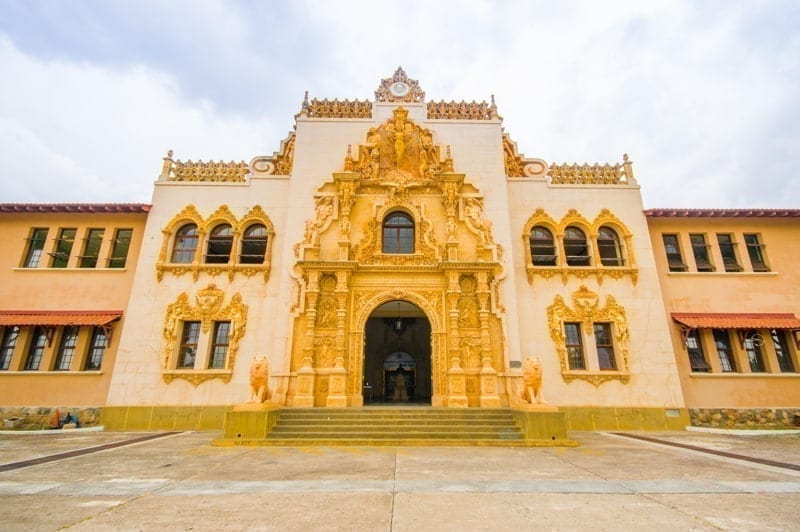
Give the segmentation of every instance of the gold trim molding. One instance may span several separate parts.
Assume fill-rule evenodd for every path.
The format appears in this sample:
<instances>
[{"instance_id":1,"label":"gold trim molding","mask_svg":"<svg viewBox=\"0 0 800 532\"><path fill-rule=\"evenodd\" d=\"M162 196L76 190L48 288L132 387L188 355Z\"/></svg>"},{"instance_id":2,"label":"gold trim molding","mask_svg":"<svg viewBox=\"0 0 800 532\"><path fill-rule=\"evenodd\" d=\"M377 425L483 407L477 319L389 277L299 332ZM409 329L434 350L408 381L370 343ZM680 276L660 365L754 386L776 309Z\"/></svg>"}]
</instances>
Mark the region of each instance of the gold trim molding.
<instances>
[{"instance_id":1,"label":"gold trim molding","mask_svg":"<svg viewBox=\"0 0 800 532\"><path fill-rule=\"evenodd\" d=\"M606 208L602 209L592 222L574 209L570 209L558 222L540 207L536 209L524 226L522 235L525 252L528 281L532 284L536 276L548 279L559 275L565 285L570 277L581 279L594 277L600 285L607 276L618 280L628 276L635 285L638 281L638 271L633 250L633 234L619 218ZM568 226L577 226L585 232L590 243L591 249L590 257L593 263L591 266L567 266L562 240ZM530 245L530 235L535 226L546 227L553 235L557 253L556 266L533 266ZM624 266L602 266L597 240L600 228L604 226L612 228L620 238L621 250Z\"/></svg>"},{"instance_id":2,"label":"gold trim molding","mask_svg":"<svg viewBox=\"0 0 800 532\"><path fill-rule=\"evenodd\" d=\"M228 304L223 307L225 292L212 283L195 294L195 303L191 305L188 293L183 291L167 308L163 330L164 345L162 363L163 370L162 375L164 382L169 383L176 379L186 380L196 386L210 379L220 379L226 383L230 381L240 342L246 330L248 307L243 301L240 293L235 293ZM214 321L231 321L231 328L225 369L192 369L176 368L179 343L182 325L186 321L199 321L203 335L208 335ZM204 360L207 358L198 354L198 359Z\"/></svg>"},{"instance_id":3,"label":"gold trim molding","mask_svg":"<svg viewBox=\"0 0 800 532\"><path fill-rule=\"evenodd\" d=\"M612 295L607 295L605 305L600 308L598 295L583 285L572 294L573 307L566 305L561 295L556 295L553 304L547 308L548 324L550 336L554 343L559 357L562 377L567 383L576 379L588 381L596 387L607 381L616 380L627 384L630 379L628 352L629 329L625 310ZM570 370L564 330L564 322L579 322L584 335L593 335L593 322L606 322L611 323L615 343L614 348L618 370ZM588 362L588 353L584 343L584 357Z\"/></svg>"},{"instance_id":4,"label":"gold trim molding","mask_svg":"<svg viewBox=\"0 0 800 532\"><path fill-rule=\"evenodd\" d=\"M204 219L195 206L190 204L170 220L162 231L162 245L156 265L157 281L161 281L165 273L180 276L191 273L194 280L199 278L200 272L215 277L222 274L227 274L229 280L233 280L237 272L249 278L262 272L264 278L264 282L268 282L271 265L271 251L275 233L273 224L260 205L253 206L239 221L226 204L222 205L212 214ZM210 264L202 262L206 241L206 237L214 226L221 223L230 224L234 234L231 250L230 262L226 264ZM243 264L236 262L241 244L241 237L244 229L255 223L264 224L267 234L267 244L263 264ZM178 229L189 222L198 226L198 244L193 262L182 264L168 262L174 243L174 236Z\"/></svg>"}]
</instances>

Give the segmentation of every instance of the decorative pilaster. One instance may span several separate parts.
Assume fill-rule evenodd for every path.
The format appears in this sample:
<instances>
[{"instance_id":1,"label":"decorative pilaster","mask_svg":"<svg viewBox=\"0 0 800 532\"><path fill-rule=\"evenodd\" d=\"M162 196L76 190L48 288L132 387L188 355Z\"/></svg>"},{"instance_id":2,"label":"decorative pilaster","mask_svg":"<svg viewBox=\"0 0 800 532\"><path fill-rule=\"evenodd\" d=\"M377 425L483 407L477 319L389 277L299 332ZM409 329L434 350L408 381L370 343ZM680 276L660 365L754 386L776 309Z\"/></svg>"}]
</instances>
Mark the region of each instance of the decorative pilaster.
<instances>
[{"instance_id":1,"label":"decorative pilaster","mask_svg":"<svg viewBox=\"0 0 800 532\"><path fill-rule=\"evenodd\" d=\"M326 407L347 407L346 386L347 372L343 366L344 360L342 356L337 356L334 367L329 375L329 389L328 396L326 400Z\"/></svg>"}]
</instances>

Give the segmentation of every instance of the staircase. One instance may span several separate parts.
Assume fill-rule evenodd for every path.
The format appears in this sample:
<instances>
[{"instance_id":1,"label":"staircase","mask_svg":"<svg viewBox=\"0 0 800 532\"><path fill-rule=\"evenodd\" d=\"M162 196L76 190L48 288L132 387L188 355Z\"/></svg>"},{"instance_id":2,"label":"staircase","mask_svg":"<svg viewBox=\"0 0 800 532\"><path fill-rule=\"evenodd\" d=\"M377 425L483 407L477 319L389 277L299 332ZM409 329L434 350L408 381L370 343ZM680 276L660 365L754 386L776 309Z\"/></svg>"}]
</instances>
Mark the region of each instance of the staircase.
<instances>
[{"instance_id":1,"label":"staircase","mask_svg":"<svg viewBox=\"0 0 800 532\"><path fill-rule=\"evenodd\" d=\"M513 412L506 409L454 409L422 407L392 408L371 407L359 409L287 409L280 412L276 424L258 444L280 446L319 445L403 445L416 446L423 445L440 446L523 446L536 445L535 441L526 440Z\"/></svg>"}]
</instances>

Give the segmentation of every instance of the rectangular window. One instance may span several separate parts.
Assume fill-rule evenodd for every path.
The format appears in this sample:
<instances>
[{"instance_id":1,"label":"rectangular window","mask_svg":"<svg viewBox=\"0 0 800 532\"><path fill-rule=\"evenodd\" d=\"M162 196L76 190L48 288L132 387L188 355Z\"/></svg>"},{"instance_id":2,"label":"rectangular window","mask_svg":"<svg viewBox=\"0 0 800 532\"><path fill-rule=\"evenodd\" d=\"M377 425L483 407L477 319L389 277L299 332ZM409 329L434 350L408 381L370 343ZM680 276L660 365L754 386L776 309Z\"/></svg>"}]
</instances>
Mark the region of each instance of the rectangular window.
<instances>
[{"instance_id":1,"label":"rectangular window","mask_svg":"<svg viewBox=\"0 0 800 532\"><path fill-rule=\"evenodd\" d=\"M96 268L98 257L104 234L104 229L89 229L84 242L82 253L79 257L79 268Z\"/></svg>"},{"instance_id":2,"label":"rectangular window","mask_svg":"<svg viewBox=\"0 0 800 532\"><path fill-rule=\"evenodd\" d=\"M736 245L731 234L717 234L717 238L725 270L728 272L738 272L744 270L739 263L736 253Z\"/></svg>"},{"instance_id":3,"label":"rectangular window","mask_svg":"<svg viewBox=\"0 0 800 532\"><path fill-rule=\"evenodd\" d=\"M77 343L79 327L74 326L67 326L64 329L61 339L54 368L57 371L64 371L69 370L71 365Z\"/></svg>"},{"instance_id":4,"label":"rectangular window","mask_svg":"<svg viewBox=\"0 0 800 532\"><path fill-rule=\"evenodd\" d=\"M773 329L770 332L780 369L781 372L795 372L794 364L792 360L789 345L787 341L785 331Z\"/></svg>"},{"instance_id":5,"label":"rectangular window","mask_svg":"<svg viewBox=\"0 0 800 532\"><path fill-rule=\"evenodd\" d=\"M752 373L765 372L765 369L763 361L763 354L761 348L763 344L763 338L754 331L750 331L744 341L744 347L747 355L750 368Z\"/></svg>"},{"instance_id":6,"label":"rectangular window","mask_svg":"<svg viewBox=\"0 0 800 532\"><path fill-rule=\"evenodd\" d=\"M616 366L614 353L613 342L610 323L593 323L594 334L598 357L599 370L615 370Z\"/></svg>"},{"instance_id":7,"label":"rectangular window","mask_svg":"<svg viewBox=\"0 0 800 532\"><path fill-rule=\"evenodd\" d=\"M20 327L16 326L8 326L4 328L2 342L0 345L0 370L7 370L9 369L14 350L20 334Z\"/></svg>"},{"instance_id":8,"label":"rectangular window","mask_svg":"<svg viewBox=\"0 0 800 532\"><path fill-rule=\"evenodd\" d=\"M570 370L581 370L585 369L585 362L582 344L580 323L567 322L569 323L564 323L566 347L567 351L569 367Z\"/></svg>"},{"instance_id":9,"label":"rectangular window","mask_svg":"<svg viewBox=\"0 0 800 532\"><path fill-rule=\"evenodd\" d=\"M34 228L31 232L28 242L24 263L23 264L25 268L34 268L38 267L46 241L48 233L48 228Z\"/></svg>"},{"instance_id":10,"label":"rectangular window","mask_svg":"<svg viewBox=\"0 0 800 532\"><path fill-rule=\"evenodd\" d=\"M194 368L200 329L200 321L184 321L178 360L178 368Z\"/></svg>"},{"instance_id":11,"label":"rectangular window","mask_svg":"<svg viewBox=\"0 0 800 532\"><path fill-rule=\"evenodd\" d=\"M744 239L753 270L755 272L767 272L771 269L767 266L764 253L764 247L758 234L744 234Z\"/></svg>"},{"instance_id":12,"label":"rectangular window","mask_svg":"<svg viewBox=\"0 0 800 532\"><path fill-rule=\"evenodd\" d=\"M688 331L685 343L691 366L691 371L696 372L708 372L710 369L704 355L700 338L700 331L697 329L692 329Z\"/></svg>"},{"instance_id":13,"label":"rectangular window","mask_svg":"<svg viewBox=\"0 0 800 532\"><path fill-rule=\"evenodd\" d=\"M715 268L710 260L709 247L703 234L690 234L690 239L697 269L699 272L713 272Z\"/></svg>"},{"instance_id":14,"label":"rectangular window","mask_svg":"<svg viewBox=\"0 0 800 532\"><path fill-rule=\"evenodd\" d=\"M662 237L666 253L668 263L669 271L687 271L687 265L683 262L677 234L663 234Z\"/></svg>"},{"instance_id":15,"label":"rectangular window","mask_svg":"<svg viewBox=\"0 0 800 532\"><path fill-rule=\"evenodd\" d=\"M42 327L38 326L34 328L29 347L24 368L26 370L38 370L42 359L45 347L47 343L47 335L45 329Z\"/></svg>"},{"instance_id":16,"label":"rectangular window","mask_svg":"<svg viewBox=\"0 0 800 532\"><path fill-rule=\"evenodd\" d=\"M224 369L226 362L229 347L231 322L227 321L222 322L215 322L212 346L212 351L209 366L210 369Z\"/></svg>"},{"instance_id":17,"label":"rectangular window","mask_svg":"<svg viewBox=\"0 0 800 532\"><path fill-rule=\"evenodd\" d=\"M131 241L132 237L132 229L117 229L112 245L111 254L108 261L108 268L123 268L125 267Z\"/></svg>"},{"instance_id":18,"label":"rectangular window","mask_svg":"<svg viewBox=\"0 0 800 532\"><path fill-rule=\"evenodd\" d=\"M52 256L50 267L55 268L66 268L68 264L75 238L76 232L76 228L62 228L56 241L55 250L51 255Z\"/></svg>"},{"instance_id":19,"label":"rectangular window","mask_svg":"<svg viewBox=\"0 0 800 532\"><path fill-rule=\"evenodd\" d=\"M84 369L87 370L99 370L101 367L105 350L107 346L107 337L105 329L101 327L95 327L93 331L89 350Z\"/></svg>"},{"instance_id":20,"label":"rectangular window","mask_svg":"<svg viewBox=\"0 0 800 532\"><path fill-rule=\"evenodd\" d=\"M729 337L729 332L726 330L715 329L713 332L714 339L718 354L721 368L723 372L736 372L737 370Z\"/></svg>"}]
</instances>

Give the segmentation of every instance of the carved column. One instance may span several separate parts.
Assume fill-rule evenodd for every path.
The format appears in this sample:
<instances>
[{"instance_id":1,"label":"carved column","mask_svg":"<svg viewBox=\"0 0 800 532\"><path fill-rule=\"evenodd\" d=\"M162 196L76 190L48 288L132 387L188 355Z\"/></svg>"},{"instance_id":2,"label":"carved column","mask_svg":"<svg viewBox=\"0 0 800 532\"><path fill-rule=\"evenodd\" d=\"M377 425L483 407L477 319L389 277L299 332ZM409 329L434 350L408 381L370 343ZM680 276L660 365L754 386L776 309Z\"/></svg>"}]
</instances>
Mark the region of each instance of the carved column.
<instances>
[{"instance_id":1,"label":"carved column","mask_svg":"<svg viewBox=\"0 0 800 532\"><path fill-rule=\"evenodd\" d=\"M481 341L480 348L482 368L480 372L480 407L500 407L500 398L498 394L498 383L497 372L493 366L493 358L492 345L489 324L490 313L489 309L490 291L487 272L478 272L476 276L477 280L477 295L480 307L479 313Z\"/></svg>"},{"instance_id":2,"label":"carved column","mask_svg":"<svg viewBox=\"0 0 800 532\"><path fill-rule=\"evenodd\" d=\"M336 274L337 281L334 293L337 304L337 316L335 344L335 362L334 373L331 373L329 390L329 397L327 401L327 406L346 406L346 387L347 371L344 365L346 353L346 324L347 312L346 308L349 291L348 288L348 271L337 271ZM344 400L343 404L339 397L331 399L334 394L334 374L338 382L339 374L341 374L341 391L339 392Z\"/></svg>"},{"instance_id":3,"label":"carved column","mask_svg":"<svg viewBox=\"0 0 800 532\"><path fill-rule=\"evenodd\" d=\"M297 372L297 390L294 400L294 406L303 407L314 407L315 372L314 367L315 329L317 312L316 307L319 296L319 272L311 271L308 275L308 284L306 294L306 326L303 363L301 367Z\"/></svg>"},{"instance_id":4,"label":"carved column","mask_svg":"<svg viewBox=\"0 0 800 532\"><path fill-rule=\"evenodd\" d=\"M448 338L448 360L444 362L444 367L448 369L447 406L457 406L451 403L452 391L450 373L452 369L451 365L455 364L460 372L461 393L465 395L465 378L463 374L463 370L460 366L460 351L458 325L458 300L460 295L459 274L456 270L447 272L448 279L447 298L449 323L448 324L449 333Z\"/></svg>"}]
</instances>

